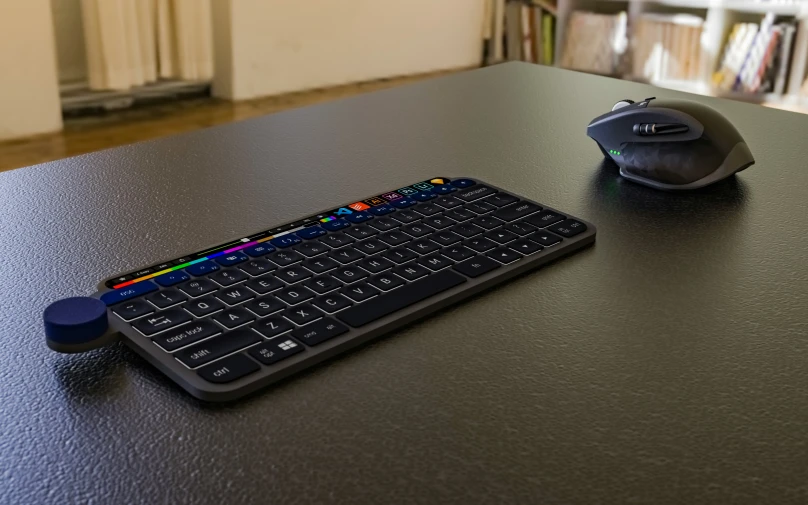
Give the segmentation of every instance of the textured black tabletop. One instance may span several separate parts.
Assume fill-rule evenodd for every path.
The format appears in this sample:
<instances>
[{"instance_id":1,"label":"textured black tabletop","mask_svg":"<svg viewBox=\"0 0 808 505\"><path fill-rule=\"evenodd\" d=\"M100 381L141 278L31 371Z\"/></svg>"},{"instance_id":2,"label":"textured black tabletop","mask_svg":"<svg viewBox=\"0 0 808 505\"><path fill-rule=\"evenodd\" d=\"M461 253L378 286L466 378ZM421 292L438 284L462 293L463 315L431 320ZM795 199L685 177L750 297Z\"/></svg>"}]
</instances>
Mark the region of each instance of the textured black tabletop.
<instances>
[{"instance_id":1,"label":"textured black tabletop","mask_svg":"<svg viewBox=\"0 0 808 505\"><path fill-rule=\"evenodd\" d=\"M623 181L584 132L587 123L620 99L681 95L643 85L524 64L507 64L354 98L0 174L0 474L2 503L627 503L808 503L808 210L807 117L748 104L684 95L717 108L736 124L754 153L758 163L732 180L687 195L663 193ZM324 208L438 175L478 177L596 223L597 245L239 403L213 407L197 402L120 344L85 355L59 355L46 349L40 320L43 307L57 298L91 293L101 278L242 235Z\"/></svg>"}]
</instances>

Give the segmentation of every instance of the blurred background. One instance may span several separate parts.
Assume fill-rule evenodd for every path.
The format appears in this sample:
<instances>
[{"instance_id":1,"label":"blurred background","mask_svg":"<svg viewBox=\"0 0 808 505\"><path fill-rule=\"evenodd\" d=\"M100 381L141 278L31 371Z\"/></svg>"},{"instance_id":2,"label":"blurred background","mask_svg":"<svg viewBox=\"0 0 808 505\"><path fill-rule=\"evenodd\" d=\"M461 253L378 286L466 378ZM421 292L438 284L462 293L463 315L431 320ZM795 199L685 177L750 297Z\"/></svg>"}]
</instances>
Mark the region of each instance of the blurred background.
<instances>
[{"instance_id":1,"label":"blurred background","mask_svg":"<svg viewBox=\"0 0 808 505\"><path fill-rule=\"evenodd\" d=\"M808 87L805 83L808 54L808 0L409 0L398 2L356 0L11 0L0 3L0 171L165 135L182 132L397 85L443 74L513 60L560 67L649 83L666 88L745 101L808 113Z\"/></svg>"}]
</instances>

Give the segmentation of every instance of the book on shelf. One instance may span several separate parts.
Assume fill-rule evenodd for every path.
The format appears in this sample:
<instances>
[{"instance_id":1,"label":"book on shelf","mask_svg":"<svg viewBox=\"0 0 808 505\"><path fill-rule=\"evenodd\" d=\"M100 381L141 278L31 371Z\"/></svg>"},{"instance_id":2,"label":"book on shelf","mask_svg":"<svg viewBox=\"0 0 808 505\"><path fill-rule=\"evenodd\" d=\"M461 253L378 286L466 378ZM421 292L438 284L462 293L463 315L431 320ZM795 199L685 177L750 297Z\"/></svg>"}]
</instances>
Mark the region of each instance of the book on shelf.
<instances>
[{"instance_id":1,"label":"book on shelf","mask_svg":"<svg viewBox=\"0 0 808 505\"><path fill-rule=\"evenodd\" d=\"M550 0L487 0L483 33L483 61L487 64L493 64L505 60L514 60L545 64L553 64L555 2Z\"/></svg>"},{"instance_id":2,"label":"book on shelf","mask_svg":"<svg viewBox=\"0 0 808 505\"><path fill-rule=\"evenodd\" d=\"M625 50L626 42L627 14L623 12L614 15L608 14L601 14L583 11L573 11L569 19L559 65L565 68L595 73L605 75L613 75L618 73Z\"/></svg>"},{"instance_id":3,"label":"book on shelf","mask_svg":"<svg viewBox=\"0 0 808 505\"><path fill-rule=\"evenodd\" d=\"M666 14L646 13L640 15L636 23L635 34L632 40L632 55L631 74L635 78L653 81L676 80L696 80L700 74L701 60L700 40L704 22L701 17L684 14Z\"/></svg>"}]
</instances>

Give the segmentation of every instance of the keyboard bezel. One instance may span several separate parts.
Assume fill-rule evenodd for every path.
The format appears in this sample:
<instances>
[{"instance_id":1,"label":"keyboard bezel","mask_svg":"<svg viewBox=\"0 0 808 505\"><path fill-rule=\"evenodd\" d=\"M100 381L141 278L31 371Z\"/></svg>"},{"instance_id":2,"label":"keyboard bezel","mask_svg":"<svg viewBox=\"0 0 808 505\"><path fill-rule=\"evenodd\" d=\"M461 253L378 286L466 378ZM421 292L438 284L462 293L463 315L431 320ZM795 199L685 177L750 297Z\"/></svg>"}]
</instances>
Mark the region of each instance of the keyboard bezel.
<instances>
[{"instance_id":1,"label":"keyboard bezel","mask_svg":"<svg viewBox=\"0 0 808 505\"><path fill-rule=\"evenodd\" d=\"M128 323L112 313L112 307L108 308L110 326L120 333L125 344L165 374L194 397L202 400L216 402L235 400L329 359L407 325L527 272L586 247L595 242L596 228L592 223L473 177L463 177L491 187L497 191L513 194L524 200L582 222L587 225L587 230L571 238L564 238L560 244L554 245L475 278L466 278L466 282L357 329L352 327L349 332L313 347L305 346L305 350L270 366L262 365L260 371L226 384L211 383L198 376L196 369L188 368L153 342L152 338L143 336ZM118 276L114 275L101 281L97 292L91 296L98 297L112 289L106 287L106 282ZM215 247L220 241L208 247Z\"/></svg>"}]
</instances>

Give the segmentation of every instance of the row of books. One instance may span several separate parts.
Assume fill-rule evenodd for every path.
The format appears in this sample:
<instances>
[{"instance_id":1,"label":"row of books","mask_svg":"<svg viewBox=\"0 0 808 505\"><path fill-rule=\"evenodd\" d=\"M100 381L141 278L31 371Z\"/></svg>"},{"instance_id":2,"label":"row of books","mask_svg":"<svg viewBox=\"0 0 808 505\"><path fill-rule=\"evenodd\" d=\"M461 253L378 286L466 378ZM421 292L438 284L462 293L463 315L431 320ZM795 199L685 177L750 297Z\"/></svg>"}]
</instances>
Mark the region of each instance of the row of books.
<instances>
[{"instance_id":1,"label":"row of books","mask_svg":"<svg viewBox=\"0 0 808 505\"><path fill-rule=\"evenodd\" d=\"M792 45L796 29L792 23L775 23L775 15L769 12L759 24L751 23L738 23L734 25L725 46L720 65L712 78L713 85L718 89L752 93L772 93L783 94L790 64Z\"/></svg>"},{"instance_id":2,"label":"row of books","mask_svg":"<svg viewBox=\"0 0 808 505\"><path fill-rule=\"evenodd\" d=\"M565 68L607 75L622 74L622 64L627 46L627 16L625 12L621 12L615 15L603 14L581 11L575 11L571 14L566 30L566 35L559 64Z\"/></svg>"},{"instance_id":3,"label":"row of books","mask_svg":"<svg viewBox=\"0 0 808 505\"><path fill-rule=\"evenodd\" d=\"M632 39L632 77L651 81L672 80L696 80L701 78L701 60L703 52L700 45L704 20L697 16L682 14L671 15L647 13L641 15L637 21Z\"/></svg>"},{"instance_id":4,"label":"row of books","mask_svg":"<svg viewBox=\"0 0 808 505\"><path fill-rule=\"evenodd\" d=\"M556 7L553 0L485 0L485 16L483 30L483 61L490 65L505 60L524 61L549 65L553 64L554 56L555 24Z\"/></svg>"}]
</instances>

